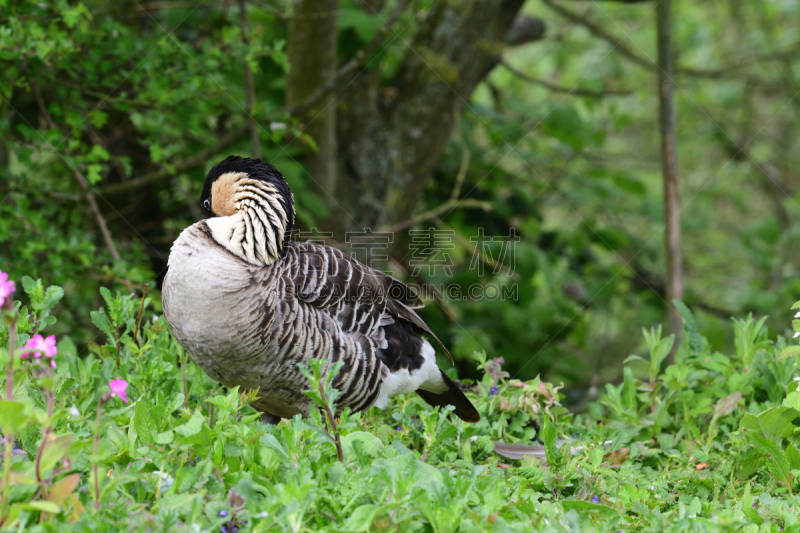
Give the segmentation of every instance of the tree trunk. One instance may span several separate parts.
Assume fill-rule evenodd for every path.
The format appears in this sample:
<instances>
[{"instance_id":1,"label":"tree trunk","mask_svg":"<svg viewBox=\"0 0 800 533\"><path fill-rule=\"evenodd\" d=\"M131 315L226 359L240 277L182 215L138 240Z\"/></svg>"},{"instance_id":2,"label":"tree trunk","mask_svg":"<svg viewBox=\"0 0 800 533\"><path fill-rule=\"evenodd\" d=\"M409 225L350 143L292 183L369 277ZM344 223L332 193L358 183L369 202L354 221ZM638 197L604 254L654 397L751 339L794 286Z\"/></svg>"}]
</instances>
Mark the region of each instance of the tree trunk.
<instances>
[{"instance_id":1,"label":"tree trunk","mask_svg":"<svg viewBox=\"0 0 800 533\"><path fill-rule=\"evenodd\" d=\"M671 31L670 0L659 0L657 8L657 29L659 80L660 124L662 156L664 183L666 270L667 275L666 284L668 332L675 334L676 339L670 354L670 363L674 358L675 352L679 344L682 331L682 320L672 302L676 300L682 301L684 288L682 264L679 182L678 184L675 129L676 117L673 94L673 66L671 46Z\"/></svg>"},{"instance_id":2,"label":"tree trunk","mask_svg":"<svg viewBox=\"0 0 800 533\"><path fill-rule=\"evenodd\" d=\"M504 39L524 0L443 0L429 5L423 16L416 16L417 31L412 39L389 31L387 39L406 45L405 57L393 79L387 81L383 72L373 63L361 70L339 95L336 115L332 103L321 115L309 120L306 131L316 139L321 151L305 159L317 190L332 210L324 227L334 229L338 240L347 231L375 230L410 218L432 176L458 115L467 104L475 87L496 65L505 45ZM289 107L313 92L332 75L332 52L335 42L328 32L335 32L335 19L327 17L303 18L299 15L309 13L311 1L298 0L290 29L289 50L291 69L287 98ZM314 2L313 12L335 9L337 2ZM371 15L379 13L375 2L364 2L364 11ZM318 108L316 113L331 100L328 96ZM336 136L332 130L332 124L336 124Z\"/></svg>"},{"instance_id":3,"label":"tree trunk","mask_svg":"<svg viewBox=\"0 0 800 533\"><path fill-rule=\"evenodd\" d=\"M287 81L286 98L287 107L300 104L318 88L333 78L337 67L337 25L339 0L293 0L293 12L289 24L288 57L290 68ZM336 95L332 93L324 98L320 103L307 110L301 118L304 123L303 132L313 138L318 149L302 159L310 176L310 189L332 208L336 204L332 193L336 188L337 174Z\"/></svg>"}]
</instances>

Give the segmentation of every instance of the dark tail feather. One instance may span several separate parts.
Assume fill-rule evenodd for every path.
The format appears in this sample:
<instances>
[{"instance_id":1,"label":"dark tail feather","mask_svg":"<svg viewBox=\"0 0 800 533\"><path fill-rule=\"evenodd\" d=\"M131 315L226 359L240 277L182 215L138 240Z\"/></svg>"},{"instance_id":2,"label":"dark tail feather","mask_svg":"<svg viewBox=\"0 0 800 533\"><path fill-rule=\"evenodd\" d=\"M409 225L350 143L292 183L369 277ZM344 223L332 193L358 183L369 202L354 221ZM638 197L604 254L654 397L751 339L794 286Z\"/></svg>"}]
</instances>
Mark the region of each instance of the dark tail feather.
<instances>
[{"instance_id":1,"label":"dark tail feather","mask_svg":"<svg viewBox=\"0 0 800 533\"><path fill-rule=\"evenodd\" d=\"M444 373L440 371L443 379L449 388L449 390L439 394L423 390L416 390L417 394L427 403L432 406L444 407L450 405L455 407L454 414L466 422L479 422L481 418L479 413L459 388L457 384Z\"/></svg>"}]
</instances>

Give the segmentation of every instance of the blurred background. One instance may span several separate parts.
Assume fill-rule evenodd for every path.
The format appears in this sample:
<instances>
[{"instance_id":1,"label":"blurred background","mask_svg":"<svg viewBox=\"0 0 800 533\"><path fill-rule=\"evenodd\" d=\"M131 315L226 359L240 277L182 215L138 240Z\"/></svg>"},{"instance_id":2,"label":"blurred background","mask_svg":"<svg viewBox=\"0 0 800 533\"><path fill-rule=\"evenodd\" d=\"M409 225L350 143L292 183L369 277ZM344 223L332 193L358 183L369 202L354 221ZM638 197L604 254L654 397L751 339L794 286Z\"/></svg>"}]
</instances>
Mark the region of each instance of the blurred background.
<instances>
[{"instance_id":1,"label":"blurred background","mask_svg":"<svg viewBox=\"0 0 800 533\"><path fill-rule=\"evenodd\" d=\"M574 404L599 384L619 379L621 360L642 350L641 328L669 322L668 300L682 298L716 349L733 343L730 316L768 315L772 333L788 329L791 304L799 299L800 179L794 168L800 107L800 2L794 0L673 2L670 23L668 1L493 0L278 0L140 1L4 0L0 2L0 266L16 280L25 274L65 288L58 329L84 348L98 335L88 312L103 305L98 287L157 296L171 245L180 231L200 218L198 201L205 173L229 154L264 158L283 172L294 193L301 239L327 231L326 241L358 255L374 244L373 264L421 286L508 287L506 297L465 298L431 294L423 316L453 352L461 377L474 375L473 351L503 358L511 376L563 381ZM667 240L667 226L682 232Z\"/></svg>"}]
</instances>

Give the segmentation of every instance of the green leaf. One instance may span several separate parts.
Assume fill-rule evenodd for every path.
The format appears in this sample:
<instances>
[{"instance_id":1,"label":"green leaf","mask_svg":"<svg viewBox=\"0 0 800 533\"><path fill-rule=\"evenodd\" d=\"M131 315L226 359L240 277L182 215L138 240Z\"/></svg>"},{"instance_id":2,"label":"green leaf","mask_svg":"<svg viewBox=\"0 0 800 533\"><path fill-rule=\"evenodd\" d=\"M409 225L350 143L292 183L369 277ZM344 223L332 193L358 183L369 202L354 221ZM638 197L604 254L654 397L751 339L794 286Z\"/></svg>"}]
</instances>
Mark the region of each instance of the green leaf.
<instances>
[{"instance_id":1,"label":"green leaf","mask_svg":"<svg viewBox=\"0 0 800 533\"><path fill-rule=\"evenodd\" d=\"M743 397L742 393L738 392L734 392L729 395L722 398L716 403L714 416L719 417L726 416L734 412L735 409L741 401Z\"/></svg>"},{"instance_id":2,"label":"green leaf","mask_svg":"<svg viewBox=\"0 0 800 533\"><path fill-rule=\"evenodd\" d=\"M172 430L168 430L154 435L154 440L156 444L166 445L172 443L174 440L174 434Z\"/></svg>"},{"instance_id":3,"label":"green leaf","mask_svg":"<svg viewBox=\"0 0 800 533\"><path fill-rule=\"evenodd\" d=\"M576 151L582 150L585 144L585 133L587 129L574 107L568 104L558 104L552 108L543 122L542 129L545 134L554 138L570 146Z\"/></svg>"},{"instance_id":4,"label":"green leaf","mask_svg":"<svg viewBox=\"0 0 800 533\"><path fill-rule=\"evenodd\" d=\"M622 191L631 193L638 196L644 195L646 192L646 186L639 180L628 176L620 175L616 175L611 178L614 184Z\"/></svg>"},{"instance_id":5,"label":"green leaf","mask_svg":"<svg viewBox=\"0 0 800 533\"><path fill-rule=\"evenodd\" d=\"M352 456L354 445L359 445L362 452L373 457L378 457L378 451L383 445L380 439L374 435L370 433L362 431L356 431L342 437L341 440L344 456L348 457Z\"/></svg>"},{"instance_id":6,"label":"green leaf","mask_svg":"<svg viewBox=\"0 0 800 533\"><path fill-rule=\"evenodd\" d=\"M0 400L0 429L4 434L13 433L17 433L27 422L30 415L26 412L24 403L8 400Z\"/></svg>"},{"instance_id":7,"label":"green leaf","mask_svg":"<svg viewBox=\"0 0 800 533\"><path fill-rule=\"evenodd\" d=\"M794 444L790 443L785 450L787 458L788 459L792 469L800 469L800 451Z\"/></svg>"},{"instance_id":8,"label":"green leaf","mask_svg":"<svg viewBox=\"0 0 800 533\"><path fill-rule=\"evenodd\" d=\"M60 460L64 458L69 451L73 439L73 435L63 435L47 441L41 456L40 465L40 472L45 473L52 469Z\"/></svg>"},{"instance_id":9,"label":"green leaf","mask_svg":"<svg viewBox=\"0 0 800 533\"><path fill-rule=\"evenodd\" d=\"M789 407L774 407L767 410L758 415L757 419L760 427L763 433L763 437L768 440L776 440L787 437L793 433L796 427L794 421L800 422L800 411Z\"/></svg>"},{"instance_id":10,"label":"green leaf","mask_svg":"<svg viewBox=\"0 0 800 533\"><path fill-rule=\"evenodd\" d=\"M355 509L351 515L347 519L339 531L348 533L353 532L364 532L369 530L374 522L375 516L380 508L378 505L370 504L364 504Z\"/></svg>"},{"instance_id":11,"label":"green leaf","mask_svg":"<svg viewBox=\"0 0 800 533\"><path fill-rule=\"evenodd\" d=\"M134 426L139 439L143 442L153 444L155 443L154 434L156 431L157 427L150 413L150 410L145 406L144 402L141 401L136 404L134 415Z\"/></svg>"},{"instance_id":12,"label":"green leaf","mask_svg":"<svg viewBox=\"0 0 800 533\"><path fill-rule=\"evenodd\" d=\"M261 438L260 443L264 446L271 449L279 454L283 459L287 461L292 461L286 449L278 440L275 436L269 433L265 433Z\"/></svg>"},{"instance_id":13,"label":"green leaf","mask_svg":"<svg viewBox=\"0 0 800 533\"><path fill-rule=\"evenodd\" d=\"M343 9L338 18L338 24L340 29L352 28L363 42L369 41L372 37L381 27L384 24L380 17L376 16L357 8L353 9Z\"/></svg>"},{"instance_id":14,"label":"green leaf","mask_svg":"<svg viewBox=\"0 0 800 533\"><path fill-rule=\"evenodd\" d=\"M760 526L763 522L763 521L758 512L753 506L750 483L748 482L745 488L741 503L742 507L742 511L750 522Z\"/></svg>"},{"instance_id":15,"label":"green leaf","mask_svg":"<svg viewBox=\"0 0 800 533\"><path fill-rule=\"evenodd\" d=\"M184 424L173 429L175 432L185 437L189 437L195 435L201 431L205 418L199 410L194 411L194 412L189 420Z\"/></svg>"},{"instance_id":16,"label":"green leaf","mask_svg":"<svg viewBox=\"0 0 800 533\"><path fill-rule=\"evenodd\" d=\"M780 357L777 359L782 360L791 357L800 357L800 345L791 345L787 346L781 350Z\"/></svg>"},{"instance_id":17,"label":"green leaf","mask_svg":"<svg viewBox=\"0 0 800 533\"><path fill-rule=\"evenodd\" d=\"M636 390L634 378L632 370L629 367L625 367L623 371L624 373L624 378L622 390L622 403L624 408L631 414L635 414L637 405L636 400Z\"/></svg>"},{"instance_id":18,"label":"green leaf","mask_svg":"<svg viewBox=\"0 0 800 533\"><path fill-rule=\"evenodd\" d=\"M556 466L560 464L560 456L555 445L555 439L556 433L555 428L548 415L546 414L540 418L542 418L542 426L540 436L544 445L546 458L551 467Z\"/></svg>"},{"instance_id":19,"label":"green leaf","mask_svg":"<svg viewBox=\"0 0 800 533\"><path fill-rule=\"evenodd\" d=\"M784 484L791 492L793 477L790 464L784 452L775 442L765 439L754 432L748 432L746 435L747 439L759 453L765 457L769 469L773 476L778 482Z\"/></svg>"},{"instance_id":20,"label":"green leaf","mask_svg":"<svg viewBox=\"0 0 800 533\"><path fill-rule=\"evenodd\" d=\"M24 510L28 510L44 512L55 514L62 512L60 508L55 502L47 501L32 501L24 504L20 504L20 508Z\"/></svg>"},{"instance_id":21,"label":"green leaf","mask_svg":"<svg viewBox=\"0 0 800 533\"><path fill-rule=\"evenodd\" d=\"M563 501L562 506L565 512L573 510L585 519L592 521L598 521L602 520L608 529L613 529L615 524L622 520L622 515L614 509L603 505L582 501Z\"/></svg>"},{"instance_id":22,"label":"green leaf","mask_svg":"<svg viewBox=\"0 0 800 533\"><path fill-rule=\"evenodd\" d=\"M100 310L90 312L90 316L93 324L103 333L105 334L109 342L113 342L115 338L114 328L108 316L103 308L98 309Z\"/></svg>"}]
</instances>

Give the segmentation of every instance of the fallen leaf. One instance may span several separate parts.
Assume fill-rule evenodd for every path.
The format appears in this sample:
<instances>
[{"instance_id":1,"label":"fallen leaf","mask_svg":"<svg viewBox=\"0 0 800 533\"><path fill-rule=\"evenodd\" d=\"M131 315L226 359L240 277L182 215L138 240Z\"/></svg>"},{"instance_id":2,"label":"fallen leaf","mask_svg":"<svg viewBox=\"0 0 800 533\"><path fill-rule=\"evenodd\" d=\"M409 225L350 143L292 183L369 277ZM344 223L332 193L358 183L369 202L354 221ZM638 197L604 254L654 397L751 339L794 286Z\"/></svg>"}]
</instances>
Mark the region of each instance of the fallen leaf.
<instances>
[{"instance_id":1,"label":"fallen leaf","mask_svg":"<svg viewBox=\"0 0 800 533\"><path fill-rule=\"evenodd\" d=\"M628 459L630 452L630 447L624 447L612 451L604 455L603 458L604 462L605 462L612 466L618 466Z\"/></svg>"}]
</instances>

